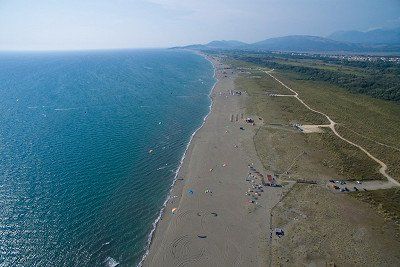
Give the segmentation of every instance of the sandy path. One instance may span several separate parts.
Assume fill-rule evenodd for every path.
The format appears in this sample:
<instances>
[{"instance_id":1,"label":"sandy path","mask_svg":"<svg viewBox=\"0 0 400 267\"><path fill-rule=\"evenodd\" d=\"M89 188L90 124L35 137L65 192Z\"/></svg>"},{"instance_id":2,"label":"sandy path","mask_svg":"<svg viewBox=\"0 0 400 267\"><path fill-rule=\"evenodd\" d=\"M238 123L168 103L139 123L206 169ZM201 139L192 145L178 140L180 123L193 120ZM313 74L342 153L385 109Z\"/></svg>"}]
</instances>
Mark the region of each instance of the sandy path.
<instances>
[{"instance_id":1,"label":"sandy path","mask_svg":"<svg viewBox=\"0 0 400 267\"><path fill-rule=\"evenodd\" d=\"M361 146L351 141L346 139L339 134L335 128L336 122L333 121L329 116L322 112L312 108L308 105L301 99L296 91L286 85L270 73L274 70L269 70L271 71L265 71L266 75L267 74L274 79L283 86L295 94L293 95L288 95L295 98L305 106L305 107L314 112L322 115L327 118L329 122L330 122L329 127L337 137L338 137L344 141L358 148L362 151L369 157L376 162L381 166L379 170L379 171L383 176L387 178L388 182L392 184L394 186L400 186L400 183L389 175L386 171L387 169L387 165L383 162L374 156L364 148Z\"/></svg>"},{"instance_id":2,"label":"sandy path","mask_svg":"<svg viewBox=\"0 0 400 267\"><path fill-rule=\"evenodd\" d=\"M330 129L330 125L302 125L298 127L305 133L320 133L324 131L320 128L324 128L329 127Z\"/></svg>"},{"instance_id":3,"label":"sandy path","mask_svg":"<svg viewBox=\"0 0 400 267\"><path fill-rule=\"evenodd\" d=\"M226 70L217 60L212 60L216 69L216 76L219 80L211 94L213 102L212 110L203 126L196 134L191 143L179 174L177 182L172 190L172 196L178 196L168 202L165 212L158 226L150 248L150 252L145 261L143 266L264 266L268 262L266 248L270 234L269 213L273 205L278 202L282 192L282 188L265 188L262 194L258 199L258 205L249 203L248 198L245 194L249 187L249 182L245 180L249 171L248 164L252 164L255 168L264 173L261 163L257 157L252 138L255 132L255 127L244 123L241 114L245 112L243 108L245 95L239 96L230 93L234 86L234 79L237 75L230 70ZM240 119L231 121L232 116ZM246 130L239 130L240 125ZM172 208L177 208L173 215Z\"/></svg>"},{"instance_id":4,"label":"sandy path","mask_svg":"<svg viewBox=\"0 0 400 267\"><path fill-rule=\"evenodd\" d=\"M380 145L383 146L387 147L400 152L400 148L390 145L387 145L387 144L376 141L368 137L353 130L343 125L340 125L343 127L359 136L363 137L363 138Z\"/></svg>"},{"instance_id":5,"label":"sandy path","mask_svg":"<svg viewBox=\"0 0 400 267\"><path fill-rule=\"evenodd\" d=\"M394 185L392 183L385 181L375 180L371 180L373 181L364 181L360 184L354 181L346 181L346 184L341 185L340 183L332 183L330 182L326 183L327 188L331 190L333 192L337 193L339 189L346 188L350 191L342 192L340 193L345 193L359 191L368 191L373 190L388 189L393 188ZM334 189L333 185L334 186L336 186L339 188L338 190Z\"/></svg>"}]
</instances>

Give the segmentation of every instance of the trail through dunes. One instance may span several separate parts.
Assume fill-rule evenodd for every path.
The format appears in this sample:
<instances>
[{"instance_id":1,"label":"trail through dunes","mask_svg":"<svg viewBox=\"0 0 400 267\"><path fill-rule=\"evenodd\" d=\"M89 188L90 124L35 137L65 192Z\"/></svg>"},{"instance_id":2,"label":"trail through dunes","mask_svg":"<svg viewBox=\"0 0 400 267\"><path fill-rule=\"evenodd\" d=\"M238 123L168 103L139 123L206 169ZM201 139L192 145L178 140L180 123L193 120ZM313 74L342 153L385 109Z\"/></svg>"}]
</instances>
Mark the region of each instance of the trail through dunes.
<instances>
[{"instance_id":1,"label":"trail through dunes","mask_svg":"<svg viewBox=\"0 0 400 267\"><path fill-rule=\"evenodd\" d=\"M300 102L308 109L314 112L322 115L327 118L327 120L331 123L327 126L333 131L334 134L342 140L358 148L362 151L370 158L376 162L381 166L379 170L379 171L388 181L390 183L394 186L400 186L400 183L392 177L386 172L387 170L387 165L382 161L374 156L368 151L363 147L345 138L338 133L335 127L337 123L331 119L328 115L320 111L313 108L312 108L302 100L299 96L298 92L297 92L285 84L273 75L271 74L274 70L274 69L267 71L264 72L267 74L271 77L276 81L286 88L291 91L294 95L286 95L295 98Z\"/></svg>"}]
</instances>

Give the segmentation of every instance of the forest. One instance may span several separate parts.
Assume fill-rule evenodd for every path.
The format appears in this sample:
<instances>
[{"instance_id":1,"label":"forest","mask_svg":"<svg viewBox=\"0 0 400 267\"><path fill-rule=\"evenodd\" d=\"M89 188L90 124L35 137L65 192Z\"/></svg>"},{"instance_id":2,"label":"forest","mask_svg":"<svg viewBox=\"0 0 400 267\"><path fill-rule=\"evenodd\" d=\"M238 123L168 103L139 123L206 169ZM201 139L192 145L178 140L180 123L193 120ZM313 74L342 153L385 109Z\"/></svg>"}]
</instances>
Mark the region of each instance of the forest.
<instances>
[{"instance_id":1,"label":"forest","mask_svg":"<svg viewBox=\"0 0 400 267\"><path fill-rule=\"evenodd\" d=\"M309 80L314 80L328 82L339 86L351 92L368 95L375 98L393 101L400 102L400 64L393 62L389 62L380 60L374 61L352 61L345 59L340 59L316 55L308 55L277 54L265 52L253 53L239 51L223 52L234 59L253 63L265 67L283 70L299 74L300 79Z\"/></svg>"}]
</instances>

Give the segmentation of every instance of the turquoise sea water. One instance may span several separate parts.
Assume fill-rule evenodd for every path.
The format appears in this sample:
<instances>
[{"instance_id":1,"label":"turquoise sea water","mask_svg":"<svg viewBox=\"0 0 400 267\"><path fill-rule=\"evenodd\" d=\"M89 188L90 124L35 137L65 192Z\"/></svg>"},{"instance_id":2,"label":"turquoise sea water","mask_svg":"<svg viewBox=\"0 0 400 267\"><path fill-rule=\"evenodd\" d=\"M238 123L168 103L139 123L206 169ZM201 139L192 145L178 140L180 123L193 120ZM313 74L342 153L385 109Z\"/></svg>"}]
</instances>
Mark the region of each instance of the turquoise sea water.
<instances>
[{"instance_id":1,"label":"turquoise sea water","mask_svg":"<svg viewBox=\"0 0 400 267\"><path fill-rule=\"evenodd\" d=\"M203 58L190 52L163 50L126 50L89 52L0 54L0 266L108 266L118 263L122 266L131 266L137 264L144 252L148 235L166 197L183 153L191 135L201 124L209 109L210 101L208 94L214 82L212 65Z\"/></svg>"}]
</instances>

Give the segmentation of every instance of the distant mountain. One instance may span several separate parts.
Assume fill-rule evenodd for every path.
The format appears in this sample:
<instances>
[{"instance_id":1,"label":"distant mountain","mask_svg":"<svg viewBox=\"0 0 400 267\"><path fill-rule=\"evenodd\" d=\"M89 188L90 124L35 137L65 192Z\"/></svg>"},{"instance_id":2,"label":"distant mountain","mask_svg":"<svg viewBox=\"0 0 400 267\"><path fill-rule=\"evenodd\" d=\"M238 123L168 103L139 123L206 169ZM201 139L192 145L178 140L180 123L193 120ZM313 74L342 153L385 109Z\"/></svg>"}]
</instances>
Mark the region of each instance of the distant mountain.
<instances>
[{"instance_id":1,"label":"distant mountain","mask_svg":"<svg viewBox=\"0 0 400 267\"><path fill-rule=\"evenodd\" d=\"M316 52L323 51L353 51L359 49L358 45L347 43L337 41L321 37L316 36L298 35L292 35L294 36L289 36L274 38L267 39L250 45L249 48L256 49L268 50L279 51L299 51L308 52L312 51Z\"/></svg>"},{"instance_id":2,"label":"distant mountain","mask_svg":"<svg viewBox=\"0 0 400 267\"><path fill-rule=\"evenodd\" d=\"M205 45L210 48L221 49L236 49L241 47L245 47L249 44L246 43L234 40L223 40L219 41L213 41Z\"/></svg>"},{"instance_id":3,"label":"distant mountain","mask_svg":"<svg viewBox=\"0 0 400 267\"><path fill-rule=\"evenodd\" d=\"M266 51L276 51L299 52L348 52L358 53L373 52L400 52L400 44L392 43L355 43L347 41L340 41L322 37L303 35L293 35L284 37L270 38L265 40L250 44L238 41L231 40L229 41L213 41L207 44L198 44L181 47L176 48L180 48L198 50L240 50L257 51L261 50Z\"/></svg>"},{"instance_id":4,"label":"distant mountain","mask_svg":"<svg viewBox=\"0 0 400 267\"><path fill-rule=\"evenodd\" d=\"M332 34L327 37L337 41L346 42L366 44L400 44L400 28L396 28L394 29L378 29L365 32L357 31L339 31Z\"/></svg>"},{"instance_id":5,"label":"distant mountain","mask_svg":"<svg viewBox=\"0 0 400 267\"><path fill-rule=\"evenodd\" d=\"M180 47L173 47L173 49L180 48L198 50L224 50L239 49L243 49L247 47L249 45L246 43L234 40L218 40L216 41L212 41L206 44L196 44Z\"/></svg>"},{"instance_id":6,"label":"distant mountain","mask_svg":"<svg viewBox=\"0 0 400 267\"><path fill-rule=\"evenodd\" d=\"M192 45L173 47L170 49L182 49L199 50L208 50L211 49L206 46L207 45L198 44L194 44Z\"/></svg>"}]
</instances>

